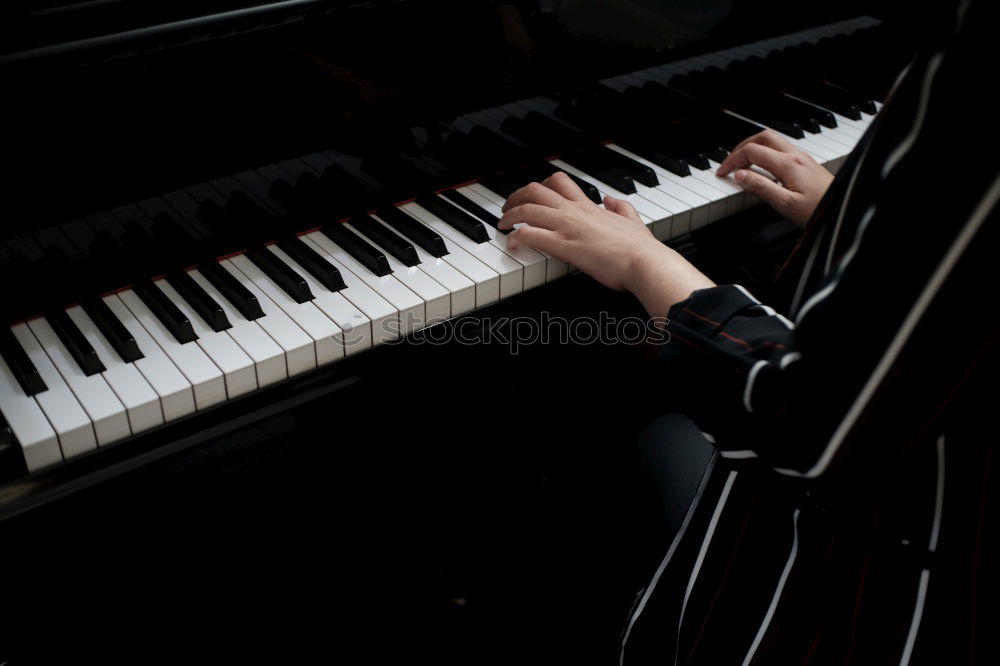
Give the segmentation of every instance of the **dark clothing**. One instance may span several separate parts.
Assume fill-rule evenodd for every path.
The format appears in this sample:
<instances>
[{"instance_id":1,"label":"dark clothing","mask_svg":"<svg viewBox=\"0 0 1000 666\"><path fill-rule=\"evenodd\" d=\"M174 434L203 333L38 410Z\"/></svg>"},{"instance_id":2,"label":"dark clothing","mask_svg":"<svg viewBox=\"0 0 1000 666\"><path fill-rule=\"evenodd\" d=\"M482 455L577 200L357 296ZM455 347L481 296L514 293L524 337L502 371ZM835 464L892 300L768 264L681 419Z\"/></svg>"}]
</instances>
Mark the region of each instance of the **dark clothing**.
<instances>
[{"instance_id":1,"label":"dark clothing","mask_svg":"<svg viewBox=\"0 0 1000 666\"><path fill-rule=\"evenodd\" d=\"M1000 321L995 303L1000 226L1000 131L991 116L993 89L969 78L972 72L991 71L996 61L988 40L994 23L980 12L981 5L960 11L955 30L917 55L874 124L835 179L782 276L768 308L736 284L701 290L669 311L671 339L662 350L666 381L686 388L687 413L720 450L660 568L628 620L623 639L624 664L1000 664L1000 652L992 636L999 601L984 590L997 583L997 429L987 423L999 393L993 386Z\"/></svg>"}]
</instances>

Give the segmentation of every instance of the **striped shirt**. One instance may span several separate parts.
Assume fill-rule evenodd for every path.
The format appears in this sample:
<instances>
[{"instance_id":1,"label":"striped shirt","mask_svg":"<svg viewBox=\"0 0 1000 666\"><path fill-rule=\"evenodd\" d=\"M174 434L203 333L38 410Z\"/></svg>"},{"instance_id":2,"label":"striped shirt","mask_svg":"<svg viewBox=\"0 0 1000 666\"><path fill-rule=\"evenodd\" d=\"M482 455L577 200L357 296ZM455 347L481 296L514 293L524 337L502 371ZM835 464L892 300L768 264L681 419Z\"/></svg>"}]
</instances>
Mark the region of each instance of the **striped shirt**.
<instances>
[{"instance_id":1,"label":"striped shirt","mask_svg":"<svg viewBox=\"0 0 1000 666\"><path fill-rule=\"evenodd\" d=\"M737 284L699 290L669 311L671 340L662 349L665 380L685 388L687 413L714 442L718 452L675 539L629 615L623 634L621 664L1000 664L1000 648L993 633L997 611L997 428L989 422L1000 405L994 382L1000 321L995 300L1000 280L1000 124L995 120L993 28L985 3L965 4L944 36L920 52L901 77L875 123L834 180L765 305Z\"/></svg>"}]
</instances>

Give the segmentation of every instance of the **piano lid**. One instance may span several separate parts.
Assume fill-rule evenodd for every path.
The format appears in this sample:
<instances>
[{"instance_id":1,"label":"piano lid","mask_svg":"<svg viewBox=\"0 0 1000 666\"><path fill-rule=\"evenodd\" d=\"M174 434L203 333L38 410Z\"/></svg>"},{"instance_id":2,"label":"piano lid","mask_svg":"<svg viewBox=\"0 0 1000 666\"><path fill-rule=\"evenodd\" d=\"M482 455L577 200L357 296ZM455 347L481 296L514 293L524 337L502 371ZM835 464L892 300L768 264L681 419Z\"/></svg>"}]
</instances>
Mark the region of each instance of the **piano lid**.
<instances>
[{"instance_id":1,"label":"piano lid","mask_svg":"<svg viewBox=\"0 0 1000 666\"><path fill-rule=\"evenodd\" d=\"M768 3L728 0L655 2L651 0L460 0L416 1L285 0L266 4L236 0L141 2L136 0L20 1L0 7L0 82L10 103L4 128L5 157L0 168L0 192L5 202L5 239L23 230L60 222L203 180L332 146L360 155L392 154L413 145L413 127L432 134L444 118L538 94L558 95L606 77L705 51L863 13L855 1L805 9L790 0Z\"/></svg>"}]
</instances>

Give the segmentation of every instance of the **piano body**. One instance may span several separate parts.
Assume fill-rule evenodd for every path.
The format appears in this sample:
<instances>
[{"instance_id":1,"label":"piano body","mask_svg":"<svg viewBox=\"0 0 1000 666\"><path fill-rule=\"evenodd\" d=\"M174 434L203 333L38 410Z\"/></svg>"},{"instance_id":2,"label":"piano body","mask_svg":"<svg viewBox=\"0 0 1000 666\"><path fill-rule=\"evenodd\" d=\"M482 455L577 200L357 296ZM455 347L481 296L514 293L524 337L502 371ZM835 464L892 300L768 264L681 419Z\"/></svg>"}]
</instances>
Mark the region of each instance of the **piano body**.
<instances>
[{"instance_id":1,"label":"piano body","mask_svg":"<svg viewBox=\"0 0 1000 666\"><path fill-rule=\"evenodd\" d=\"M656 236L686 252L732 258L741 281L767 277L789 229L714 169L736 142L764 128L773 128L835 172L869 126L909 52L892 25L851 6L797 13L738 1L656 10L646 3L362 2L321 1L174 3L160 8L124 1L17 3L5 10L0 72L9 107L0 187L5 208L0 259L4 296L0 352L0 512L9 595L0 640L0 658L46 663L64 653L121 655L132 638L154 653L208 644L219 658L269 653L305 658L320 647L347 663L508 661L532 646L539 661L579 661L612 648L626 590L640 579L628 554L606 542L636 543L623 518L638 504L627 442L664 400L635 348L568 345L434 344L500 322L507 328L550 312L570 319L602 308L623 317L637 315L629 298L607 293L562 261L527 249L511 253L496 226L503 201L517 187L562 169L597 203L606 193L630 200ZM580 586L580 577L598 562L613 573Z\"/></svg>"}]
</instances>

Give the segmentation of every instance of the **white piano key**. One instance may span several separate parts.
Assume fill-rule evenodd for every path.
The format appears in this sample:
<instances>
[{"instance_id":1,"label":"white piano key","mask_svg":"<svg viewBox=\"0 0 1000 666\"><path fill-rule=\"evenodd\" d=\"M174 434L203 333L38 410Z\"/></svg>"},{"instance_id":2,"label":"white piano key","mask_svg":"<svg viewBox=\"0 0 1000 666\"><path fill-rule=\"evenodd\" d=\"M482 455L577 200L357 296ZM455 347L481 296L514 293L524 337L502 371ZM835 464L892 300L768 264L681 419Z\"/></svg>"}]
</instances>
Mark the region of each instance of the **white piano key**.
<instances>
[{"instance_id":1,"label":"white piano key","mask_svg":"<svg viewBox=\"0 0 1000 666\"><path fill-rule=\"evenodd\" d=\"M311 302L297 303L245 256L238 255L225 260L251 280L265 295L281 309L313 340L317 365L322 365L344 358L344 352L342 330Z\"/></svg>"},{"instance_id":2,"label":"white piano key","mask_svg":"<svg viewBox=\"0 0 1000 666\"><path fill-rule=\"evenodd\" d=\"M44 317L28 321L29 328L87 414L93 426L98 445L106 445L127 437L131 434L125 407L110 388L100 373L87 376L70 354Z\"/></svg>"},{"instance_id":3,"label":"white piano key","mask_svg":"<svg viewBox=\"0 0 1000 666\"><path fill-rule=\"evenodd\" d=\"M67 309L67 313L94 349L105 369L101 374L126 409L131 432L134 434L162 424L164 419L159 397L135 365L122 360L81 306L74 306Z\"/></svg>"},{"instance_id":4,"label":"white piano key","mask_svg":"<svg viewBox=\"0 0 1000 666\"><path fill-rule=\"evenodd\" d=\"M488 222L480 220L487 233L491 243L498 249L517 261L523 266L524 276L524 291L541 285L546 282L547 268L547 260L545 255L527 246L523 246L514 250L509 249L506 244L506 236L500 233ZM439 196L448 205L454 205L461 208L458 204L453 204L445 198ZM468 211L464 211L470 216L477 217Z\"/></svg>"},{"instance_id":5,"label":"white piano key","mask_svg":"<svg viewBox=\"0 0 1000 666\"><path fill-rule=\"evenodd\" d=\"M33 472L61 461L62 455L57 435L37 402L25 393L5 361L0 356L0 411L21 448L28 471Z\"/></svg>"},{"instance_id":6,"label":"white piano key","mask_svg":"<svg viewBox=\"0 0 1000 666\"><path fill-rule=\"evenodd\" d=\"M679 223L675 220L673 231L675 237L694 229L700 228L709 222L712 200L681 185L682 178L671 173L659 166L613 143L608 144L608 148L616 151L649 167L654 170L660 182L659 189L689 206L691 210L690 222L688 227L683 227L683 220ZM719 192L719 198L713 201L722 201L722 196ZM724 215L724 203L720 207Z\"/></svg>"},{"instance_id":7,"label":"white piano key","mask_svg":"<svg viewBox=\"0 0 1000 666\"><path fill-rule=\"evenodd\" d=\"M285 352L256 321L249 321L197 270L191 270L187 273L197 283L221 306L232 327L225 331L255 363L257 387L262 388L286 378L288 374Z\"/></svg>"},{"instance_id":8,"label":"white piano key","mask_svg":"<svg viewBox=\"0 0 1000 666\"><path fill-rule=\"evenodd\" d=\"M300 237L309 241L336 266L342 271L347 271L353 274L394 307L398 315L394 318L386 318L380 327L381 333L380 340L391 340L401 335L405 335L421 327L425 316L425 302L392 275L377 276L319 231L315 231Z\"/></svg>"},{"instance_id":9,"label":"white piano key","mask_svg":"<svg viewBox=\"0 0 1000 666\"><path fill-rule=\"evenodd\" d=\"M198 345L192 342L181 344L146 306L132 289L120 291L117 295L143 327L188 380L192 387L197 409L203 409L225 401L226 397L225 380L223 374Z\"/></svg>"},{"instance_id":10,"label":"white piano key","mask_svg":"<svg viewBox=\"0 0 1000 666\"><path fill-rule=\"evenodd\" d=\"M585 179L592 183L600 192L602 197L608 195L630 202L640 215L644 215L654 222L672 217L668 211L638 194L627 194L602 182L580 170L558 159L549 161L555 166L572 174Z\"/></svg>"},{"instance_id":11,"label":"white piano key","mask_svg":"<svg viewBox=\"0 0 1000 666\"><path fill-rule=\"evenodd\" d=\"M317 364L314 340L303 330L249 278L227 260L223 260L218 263L243 285L257 299L264 316L253 320L284 350L288 375L293 376L314 368Z\"/></svg>"},{"instance_id":12,"label":"white piano key","mask_svg":"<svg viewBox=\"0 0 1000 666\"><path fill-rule=\"evenodd\" d=\"M477 183L474 183L457 189L457 190L488 211L500 219L503 215L502 206L504 201L499 196ZM567 274L568 266L565 262L539 250L538 252L546 258L546 272L545 281L549 282ZM496 240L506 243L506 237L493 228L493 233L497 234ZM493 196L487 199L486 192Z\"/></svg>"},{"instance_id":13,"label":"white piano key","mask_svg":"<svg viewBox=\"0 0 1000 666\"><path fill-rule=\"evenodd\" d=\"M727 196L724 199L726 215L732 215L742 210L745 206L745 195L744 190L733 182L730 177L718 177L717 172L719 164L709 159L709 169L702 170L695 167L690 168L691 175L684 178L684 182L693 179L701 182L712 188L720 191Z\"/></svg>"},{"instance_id":14,"label":"white piano key","mask_svg":"<svg viewBox=\"0 0 1000 666\"><path fill-rule=\"evenodd\" d=\"M174 289L165 279L153 282L189 320L195 333L199 338L195 341L223 374L225 382L227 398L231 399L257 390L256 370L253 361L225 331L215 332Z\"/></svg>"},{"instance_id":15,"label":"white piano key","mask_svg":"<svg viewBox=\"0 0 1000 666\"><path fill-rule=\"evenodd\" d=\"M372 343L371 321L358 307L339 292L331 292L292 258L274 244L267 248L302 276L316 298L311 302L341 329L340 342L345 350L345 355L349 355L371 347Z\"/></svg>"},{"instance_id":16,"label":"white piano key","mask_svg":"<svg viewBox=\"0 0 1000 666\"><path fill-rule=\"evenodd\" d=\"M523 291L523 266L518 262L488 242L484 243L476 243L425 209L414 203L409 203L400 207L446 239L449 246L456 245L500 275L500 288L499 297L503 299Z\"/></svg>"},{"instance_id":17,"label":"white piano key","mask_svg":"<svg viewBox=\"0 0 1000 666\"><path fill-rule=\"evenodd\" d=\"M159 397L164 420L168 422L194 412L196 408L192 385L163 351L120 299L115 294L103 297L104 301L133 337L144 357L133 363Z\"/></svg>"},{"instance_id":18,"label":"white piano key","mask_svg":"<svg viewBox=\"0 0 1000 666\"><path fill-rule=\"evenodd\" d=\"M424 326L443 321L451 316L451 303L450 294L446 289L417 267L408 267L401 263L383 248L379 247L386 258L393 277L424 301L425 313ZM349 223L345 223L345 227L350 229L371 245L378 247L376 243L368 238Z\"/></svg>"},{"instance_id":19,"label":"white piano key","mask_svg":"<svg viewBox=\"0 0 1000 666\"><path fill-rule=\"evenodd\" d=\"M91 420L46 354L27 324L21 323L11 327L12 331L39 374L48 389L35 395L34 398L56 433L64 460L97 448L97 442Z\"/></svg>"},{"instance_id":20,"label":"white piano key","mask_svg":"<svg viewBox=\"0 0 1000 666\"><path fill-rule=\"evenodd\" d=\"M445 288L451 295L451 308L452 316L456 316L475 309L476 305L476 283L471 279L446 261L444 257L434 257L425 251L417 244L413 243L419 262L418 266L422 270ZM396 232L376 214L372 214L372 219L392 233ZM486 275L487 279L491 277L498 282L498 277L495 273L491 276Z\"/></svg>"},{"instance_id":21,"label":"white piano key","mask_svg":"<svg viewBox=\"0 0 1000 666\"><path fill-rule=\"evenodd\" d=\"M398 334L398 312L395 307L345 266L339 263L308 237L304 236L299 238L308 245L338 269L346 285L339 293L356 306L370 321L372 345L376 345L395 338Z\"/></svg>"}]
</instances>

